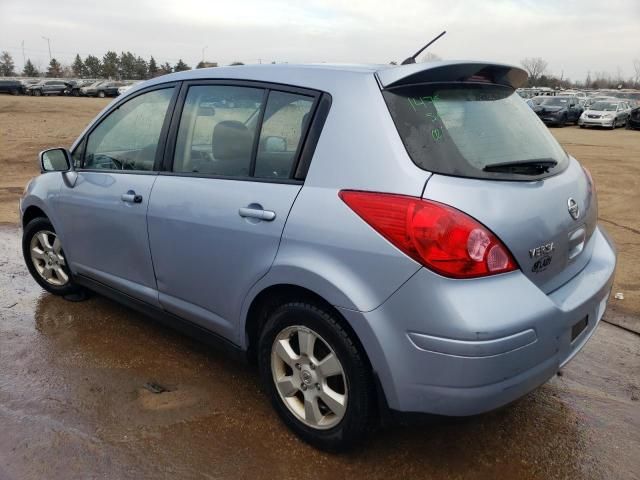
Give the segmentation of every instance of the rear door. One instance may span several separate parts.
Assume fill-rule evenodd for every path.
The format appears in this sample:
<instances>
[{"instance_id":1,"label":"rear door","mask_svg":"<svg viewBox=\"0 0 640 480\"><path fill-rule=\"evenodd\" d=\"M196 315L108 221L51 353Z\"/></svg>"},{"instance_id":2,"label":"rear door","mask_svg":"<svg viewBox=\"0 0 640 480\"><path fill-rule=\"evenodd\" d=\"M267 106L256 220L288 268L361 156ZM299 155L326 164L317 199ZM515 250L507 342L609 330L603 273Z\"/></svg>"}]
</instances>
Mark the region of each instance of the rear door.
<instances>
[{"instance_id":1,"label":"rear door","mask_svg":"<svg viewBox=\"0 0 640 480\"><path fill-rule=\"evenodd\" d=\"M317 94L305 91L279 91L260 84L201 82L184 85L181 95L184 108L174 116L172 140L166 151L167 170L159 175L152 193L148 216L150 244L161 303L165 309L228 338L234 338L236 321L244 298L250 287L268 271L275 257L288 214L302 184L292 178L310 115L315 106Z\"/></svg>"},{"instance_id":2,"label":"rear door","mask_svg":"<svg viewBox=\"0 0 640 480\"><path fill-rule=\"evenodd\" d=\"M477 219L495 233L511 251L524 273L546 293L562 285L582 269L591 256L590 239L597 223L597 210L594 191L588 175L577 162L565 152L531 110L517 97L510 79L517 76L500 67L469 65L465 71L464 66L457 65L455 71L434 72L431 81L427 70L420 79L426 83L405 85L401 78L385 89L383 94L400 135L412 160L420 167L435 173L427 182L423 197L453 206Z\"/></svg>"},{"instance_id":3,"label":"rear door","mask_svg":"<svg viewBox=\"0 0 640 480\"><path fill-rule=\"evenodd\" d=\"M77 166L75 183L67 182L61 187L59 202L60 217L66 252L73 271L108 285L151 304L158 305L157 291L149 247L146 216L152 189L157 177L156 157L161 158L168 124L169 114L175 101L176 86L168 85L144 92L128 99L112 108L87 135L73 155Z\"/></svg>"}]
</instances>

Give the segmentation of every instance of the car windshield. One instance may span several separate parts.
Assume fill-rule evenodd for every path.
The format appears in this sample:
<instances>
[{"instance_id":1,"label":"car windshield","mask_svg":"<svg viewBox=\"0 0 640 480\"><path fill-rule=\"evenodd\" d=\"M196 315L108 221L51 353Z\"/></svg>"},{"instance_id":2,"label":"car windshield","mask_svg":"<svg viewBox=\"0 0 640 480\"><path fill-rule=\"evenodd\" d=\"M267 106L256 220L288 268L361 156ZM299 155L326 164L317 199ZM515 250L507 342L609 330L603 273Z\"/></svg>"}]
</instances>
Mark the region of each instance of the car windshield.
<instances>
[{"instance_id":1,"label":"car windshield","mask_svg":"<svg viewBox=\"0 0 640 480\"><path fill-rule=\"evenodd\" d=\"M490 172L483 170L489 165L516 162L526 163L539 161L556 162L549 170L548 175L564 170L568 162L567 155L537 116L517 95L512 88L496 85L464 84L426 84L408 86L387 90L383 94L401 138L410 156L416 165L431 172L474 178L492 178L509 176L514 174Z\"/></svg>"},{"instance_id":2,"label":"car windshield","mask_svg":"<svg viewBox=\"0 0 640 480\"><path fill-rule=\"evenodd\" d=\"M591 110L602 111L616 111L617 107L617 103L603 102L596 102L591 106Z\"/></svg>"},{"instance_id":3,"label":"car windshield","mask_svg":"<svg viewBox=\"0 0 640 480\"><path fill-rule=\"evenodd\" d=\"M566 97L546 97L542 102L541 104L545 105L558 106L563 106L569 103L569 99Z\"/></svg>"}]
</instances>

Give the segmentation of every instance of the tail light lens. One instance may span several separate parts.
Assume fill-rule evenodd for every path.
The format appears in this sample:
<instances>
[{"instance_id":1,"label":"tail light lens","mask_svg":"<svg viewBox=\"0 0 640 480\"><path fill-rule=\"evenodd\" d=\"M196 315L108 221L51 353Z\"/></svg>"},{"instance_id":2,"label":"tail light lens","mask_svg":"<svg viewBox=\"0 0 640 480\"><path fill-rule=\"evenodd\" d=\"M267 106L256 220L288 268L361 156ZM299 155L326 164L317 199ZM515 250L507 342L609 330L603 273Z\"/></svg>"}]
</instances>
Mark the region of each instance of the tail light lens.
<instances>
[{"instance_id":1,"label":"tail light lens","mask_svg":"<svg viewBox=\"0 0 640 480\"><path fill-rule=\"evenodd\" d=\"M472 278L507 272L518 269L517 264L508 250L494 234L474 219L452 207L436 202L408 196L368 192L343 190L339 194L340 198L357 214L379 233L406 254L426 267L444 276L456 278Z\"/></svg>"}]
</instances>

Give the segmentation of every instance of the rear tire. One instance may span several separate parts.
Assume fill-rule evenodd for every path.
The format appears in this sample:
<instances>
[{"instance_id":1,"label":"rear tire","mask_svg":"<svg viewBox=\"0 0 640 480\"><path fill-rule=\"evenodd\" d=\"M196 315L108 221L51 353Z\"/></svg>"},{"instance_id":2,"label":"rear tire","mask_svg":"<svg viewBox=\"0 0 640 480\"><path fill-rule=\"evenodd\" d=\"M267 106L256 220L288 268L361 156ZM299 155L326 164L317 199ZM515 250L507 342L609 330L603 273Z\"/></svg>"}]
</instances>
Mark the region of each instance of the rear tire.
<instances>
[{"instance_id":1,"label":"rear tire","mask_svg":"<svg viewBox=\"0 0 640 480\"><path fill-rule=\"evenodd\" d=\"M46 218L39 217L30 221L24 228L22 242L23 256L28 269L35 281L45 290L55 295L63 296L81 293L82 288L74 282L72 275L68 267L61 244L50 221Z\"/></svg>"},{"instance_id":2,"label":"rear tire","mask_svg":"<svg viewBox=\"0 0 640 480\"><path fill-rule=\"evenodd\" d=\"M320 449L331 451L345 450L357 444L374 424L375 394L371 370L365 356L358 347L352 336L329 310L319 305L295 302L282 305L269 315L261 333L258 346L258 358L261 380L273 406L285 424L306 442ZM331 370L324 362L332 355L333 361ZM314 339L309 342L304 339Z\"/></svg>"},{"instance_id":3,"label":"rear tire","mask_svg":"<svg viewBox=\"0 0 640 480\"><path fill-rule=\"evenodd\" d=\"M42 96L42 91L40 90L34 90L34 95L37 96Z\"/></svg>"},{"instance_id":4,"label":"rear tire","mask_svg":"<svg viewBox=\"0 0 640 480\"><path fill-rule=\"evenodd\" d=\"M105 92L103 91L99 91L97 95L100 98L105 98Z\"/></svg>"}]
</instances>

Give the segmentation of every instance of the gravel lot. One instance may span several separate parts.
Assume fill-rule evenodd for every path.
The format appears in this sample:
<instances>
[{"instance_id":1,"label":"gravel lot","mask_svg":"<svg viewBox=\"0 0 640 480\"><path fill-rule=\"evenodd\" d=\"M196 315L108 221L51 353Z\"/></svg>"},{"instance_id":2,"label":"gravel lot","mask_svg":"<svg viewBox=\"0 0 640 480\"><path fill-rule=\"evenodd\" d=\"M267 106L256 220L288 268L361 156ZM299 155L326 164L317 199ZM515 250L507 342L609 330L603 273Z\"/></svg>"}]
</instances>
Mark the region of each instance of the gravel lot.
<instances>
[{"instance_id":1,"label":"gravel lot","mask_svg":"<svg viewBox=\"0 0 640 480\"><path fill-rule=\"evenodd\" d=\"M546 478L640 479L640 336L603 322L589 344L559 375L515 404L490 414L461 420L439 419L408 427L391 428L376 433L357 451L343 455L328 455L303 445L279 422L259 388L257 376L251 367L234 364L230 359L97 295L82 303L71 303L44 293L28 275L20 256L17 201L27 180L38 173L36 152L50 146L67 146L108 101L83 98L41 98L0 96L0 297L0 479L145 478L419 478ZM640 132L588 130L568 127L551 131L564 146L593 172L599 194L600 220L616 241L620 255L614 292L624 292L624 301L611 300L605 320L640 332L640 150ZM155 395L143 387L150 381L165 386L169 391Z\"/></svg>"}]
</instances>

